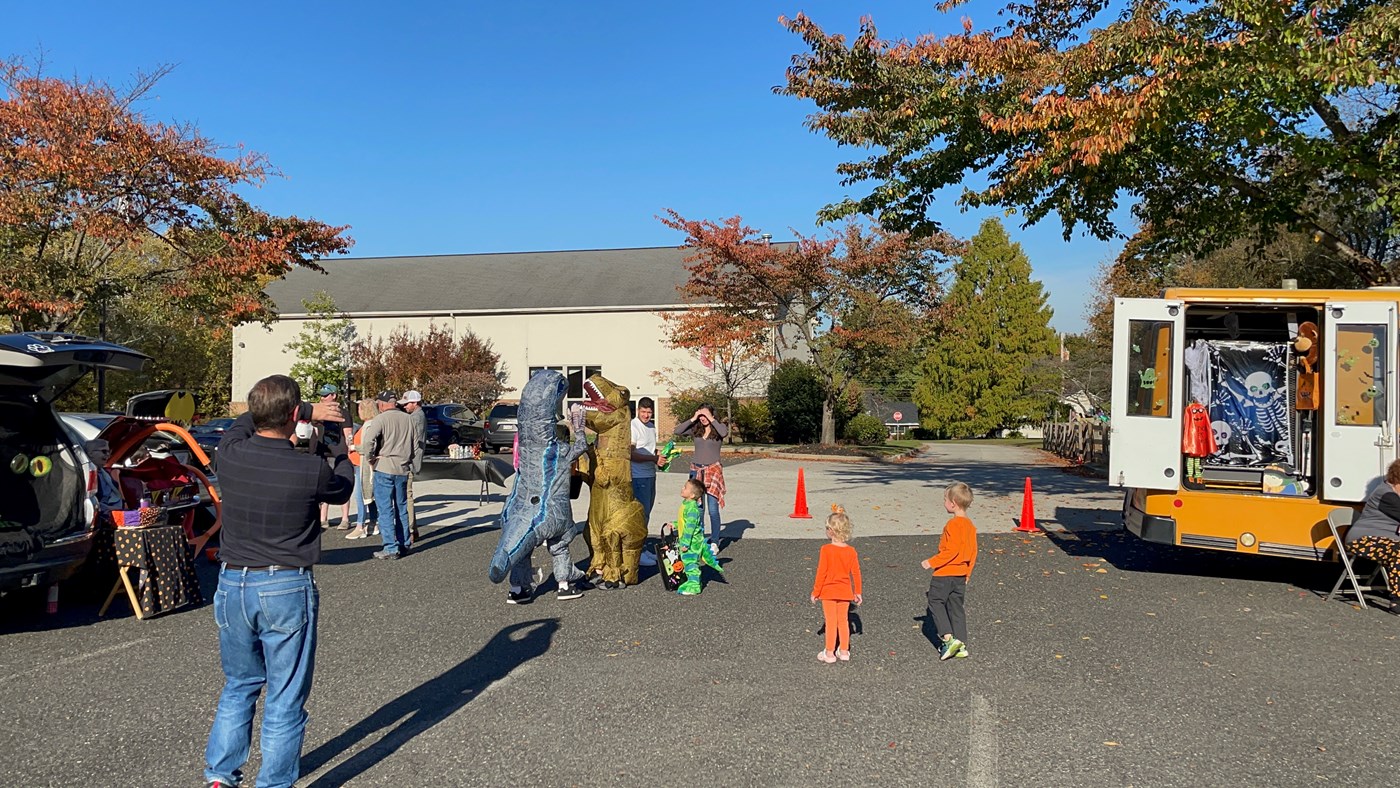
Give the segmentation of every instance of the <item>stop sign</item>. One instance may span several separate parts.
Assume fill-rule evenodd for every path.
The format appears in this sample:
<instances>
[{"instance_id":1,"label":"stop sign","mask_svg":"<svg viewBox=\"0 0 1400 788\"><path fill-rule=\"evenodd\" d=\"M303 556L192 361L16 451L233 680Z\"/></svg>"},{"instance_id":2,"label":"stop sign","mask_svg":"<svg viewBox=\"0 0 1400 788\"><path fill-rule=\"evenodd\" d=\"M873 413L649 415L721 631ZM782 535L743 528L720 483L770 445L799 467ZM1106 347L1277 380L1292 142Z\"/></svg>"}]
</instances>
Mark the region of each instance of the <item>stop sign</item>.
<instances>
[{"instance_id":1,"label":"stop sign","mask_svg":"<svg viewBox=\"0 0 1400 788\"><path fill-rule=\"evenodd\" d=\"M898 422L902 421L902 412L896 410L893 414L894 421Z\"/></svg>"}]
</instances>

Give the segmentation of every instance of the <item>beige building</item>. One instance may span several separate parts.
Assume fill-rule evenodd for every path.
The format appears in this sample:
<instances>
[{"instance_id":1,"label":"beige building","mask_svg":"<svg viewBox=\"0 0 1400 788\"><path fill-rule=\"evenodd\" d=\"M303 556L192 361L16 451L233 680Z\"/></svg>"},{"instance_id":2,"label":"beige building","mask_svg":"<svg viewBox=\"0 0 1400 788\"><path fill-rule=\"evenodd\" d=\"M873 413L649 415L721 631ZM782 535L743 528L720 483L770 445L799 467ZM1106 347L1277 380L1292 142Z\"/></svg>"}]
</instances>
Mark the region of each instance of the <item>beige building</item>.
<instances>
[{"instance_id":1,"label":"beige building","mask_svg":"<svg viewBox=\"0 0 1400 788\"><path fill-rule=\"evenodd\" d=\"M455 336L469 329L491 343L508 372L506 400L513 400L533 371L544 366L560 370L570 379L570 397L582 397L581 380L596 372L630 389L634 399L649 395L658 402L658 428L667 432L674 423L667 408L668 396L653 375L664 368L689 369L699 366L694 354L665 347L662 313L686 309L676 289L688 279L683 261L692 251L678 247L325 260L326 275L300 268L268 287L281 318L270 325L246 324L235 329L231 388L238 400L263 376L287 372L297 358L286 345L297 338L309 317L302 302L325 290L353 322L357 336L386 336L402 325L417 333L434 324L451 327ZM765 382L759 382L743 396L762 396Z\"/></svg>"}]
</instances>

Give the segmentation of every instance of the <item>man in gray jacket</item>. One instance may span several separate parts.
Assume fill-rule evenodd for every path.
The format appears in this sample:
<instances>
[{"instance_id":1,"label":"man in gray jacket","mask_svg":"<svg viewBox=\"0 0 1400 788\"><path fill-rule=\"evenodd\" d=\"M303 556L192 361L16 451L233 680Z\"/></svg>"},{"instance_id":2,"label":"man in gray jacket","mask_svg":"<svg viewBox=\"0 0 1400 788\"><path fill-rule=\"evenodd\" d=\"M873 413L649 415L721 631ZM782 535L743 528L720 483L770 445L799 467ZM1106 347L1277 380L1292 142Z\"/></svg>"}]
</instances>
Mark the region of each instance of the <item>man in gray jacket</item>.
<instances>
[{"instance_id":1,"label":"man in gray jacket","mask_svg":"<svg viewBox=\"0 0 1400 788\"><path fill-rule=\"evenodd\" d=\"M411 541L415 542L419 539L413 496L413 478L420 473L426 445L426 414L423 409L421 392L414 390L407 390L397 402L413 420L414 430L417 452L407 483L407 520Z\"/></svg>"},{"instance_id":2,"label":"man in gray jacket","mask_svg":"<svg viewBox=\"0 0 1400 788\"><path fill-rule=\"evenodd\" d=\"M365 425L361 440L363 455L373 468L373 492L378 512L378 525L384 548L373 556L378 559L395 560L406 554L411 542L407 518L407 481L419 454L412 417L397 408L398 395L391 391L381 391L375 399L380 414Z\"/></svg>"}]
</instances>

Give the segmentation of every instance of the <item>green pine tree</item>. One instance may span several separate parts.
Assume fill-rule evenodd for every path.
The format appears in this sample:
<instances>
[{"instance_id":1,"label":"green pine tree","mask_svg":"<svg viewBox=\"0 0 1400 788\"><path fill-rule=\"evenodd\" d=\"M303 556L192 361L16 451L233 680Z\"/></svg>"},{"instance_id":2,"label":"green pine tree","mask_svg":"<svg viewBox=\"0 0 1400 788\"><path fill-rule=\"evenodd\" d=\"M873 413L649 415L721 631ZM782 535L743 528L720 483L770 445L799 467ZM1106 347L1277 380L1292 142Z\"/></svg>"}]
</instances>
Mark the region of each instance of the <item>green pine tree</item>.
<instances>
[{"instance_id":1,"label":"green pine tree","mask_svg":"<svg viewBox=\"0 0 1400 788\"><path fill-rule=\"evenodd\" d=\"M317 291L311 298L301 301L310 318L306 321L297 339L288 343L287 347L296 353L298 360L291 366L290 374L303 388L303 398L314 399L315 390L327 382L344 387L347 376L347 366L350 356L350 347L355 335L355 328L351 320L339 311L332 296L324 291Z\"/></svg>"},{"instance_id":2,"label":"green pine tree","mask_svg":"<svg viewBox=\"0 0 1400 788\"><path fill-rule=\"evenodd\" d=\"M1011 243L1001 223L994 218L984 221L965 254L953 265L954 282L944 302L914 396L923 426L940 435L961 437L986 435L998 429L1018 427L1042 418L1053 397L1046 393L1054 389L1036 377L1045 374L1035 363L1057 352L1056 336L1048 324L1052 315L1041 282L1031 279L1031 266L1019 244Z\"/></svg>"}]
</instances>

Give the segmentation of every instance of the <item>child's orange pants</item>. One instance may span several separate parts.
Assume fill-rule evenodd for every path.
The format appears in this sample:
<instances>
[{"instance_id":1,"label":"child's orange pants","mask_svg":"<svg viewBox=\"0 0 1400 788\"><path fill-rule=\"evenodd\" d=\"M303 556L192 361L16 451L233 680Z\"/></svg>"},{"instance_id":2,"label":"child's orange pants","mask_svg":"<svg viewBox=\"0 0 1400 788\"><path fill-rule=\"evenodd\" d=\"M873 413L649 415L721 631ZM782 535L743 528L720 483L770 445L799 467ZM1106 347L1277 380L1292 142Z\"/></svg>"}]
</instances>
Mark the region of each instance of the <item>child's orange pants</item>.
<instances>
[{"instance_id":1,"label":"child's orange pants","mask_svg":"<svg viewBox=\"0 0 1400 788\"><path fill-rule=\"evenodd\" d=\"M837 648L839 633L839 642L846 651L850 651L850 629L849 614L850 600L828 600L822 599L822 606L825 622L825 648L828 653L834 654Z\"/></svg>"}]
</instances>

